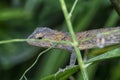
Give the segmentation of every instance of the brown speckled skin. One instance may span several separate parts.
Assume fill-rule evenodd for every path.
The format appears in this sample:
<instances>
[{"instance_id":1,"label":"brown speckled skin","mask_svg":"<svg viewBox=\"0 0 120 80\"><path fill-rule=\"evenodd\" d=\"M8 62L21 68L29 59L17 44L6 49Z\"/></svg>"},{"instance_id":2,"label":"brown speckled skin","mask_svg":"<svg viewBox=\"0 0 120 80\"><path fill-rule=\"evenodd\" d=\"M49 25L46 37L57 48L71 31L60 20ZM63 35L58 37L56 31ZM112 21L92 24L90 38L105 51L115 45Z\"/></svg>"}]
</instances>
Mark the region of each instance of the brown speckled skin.
<instances>
[{"instance_id":1,"label":"brown speckled skin","mask_svg":"<svg viewBox=\"0 0 120 80\"><path fill-rule=\"evenodd\" d=\"M105 42L104 46L106 46L114 44L120 43L120 32L120 27L116 27L112 28L106 28L100 29L90 30L83 32L76 33L76 37L79 43L79 47L81 50L94 48L96 47L100 47L96 44L99 42L97 42L99 38L97 38L97 35L100 34L111 31L118 30L119 30L119 31L113 33L108 35L103 35L102 38L104 38ZM60 41L62 40L67 41L71 41L71 37L70 37L69 33L65 32L61 32L56 30L53 30L49 28L44 27L44 28L39 27L41 28L36 28L32 34L27 38L30 39L47 39ZM41 42L35 41L37 42L33 41L26 41L31 45L41 47L47 47L45 48L51 47L52 44L55 44L50 42L50 41ZM57 48L64 49L70 51L72 51L72 49L73 51L72 46L65 44L58 44L54 47ZM111 43L112 40L114 42L115 40L115 43ZM90 38L89 40L85 40L89 38ZM83 41L84 40L86 41Z\"/></svg>"},{"instance_id":2,"label":"brown speckled skin","mask_svg":"<svg viewBox=\"0 0 120 80\"><path fill-rule=\"evenodd\" d=\"M80 49L88 49L98 47L100 46L97 45L98 41L97 43L98 38L97 35L100 34L103 36L100 37L104 38L105 42L104 46L112 45L115 44L120 43L120 27L116 27L114 28L104 28L100 29L90 30L83 32L78 33L76 34L78 42L79 41L82 39L82 40L88 38L92 37L91 38L90 40L86 40L86 41L80 43L79 46ZM106 35L102 35L102 33L106 33L104 32L111 32L111 34ZM114 31L117 30L119 31L113 32L110 31ZM111 41L114 42L116 43L111 43Z\"/></svg>"}]
</instances>

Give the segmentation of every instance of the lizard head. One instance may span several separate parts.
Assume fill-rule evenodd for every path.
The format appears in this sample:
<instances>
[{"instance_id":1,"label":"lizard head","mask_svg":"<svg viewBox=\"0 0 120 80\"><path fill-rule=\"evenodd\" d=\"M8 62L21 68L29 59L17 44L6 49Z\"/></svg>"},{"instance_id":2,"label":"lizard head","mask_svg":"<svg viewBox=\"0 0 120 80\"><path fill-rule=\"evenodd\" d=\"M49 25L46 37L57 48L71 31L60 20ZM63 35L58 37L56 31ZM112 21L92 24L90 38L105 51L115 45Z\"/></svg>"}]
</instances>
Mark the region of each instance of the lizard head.
<instances>
[{"instance_id":1,"label":"lizard head","mask_svg":"<svg viewBox=\"0 0 120 80\"><path fill-rule=\"evenodd\" d=\"M50 47L51 47L51 43L53 43L49 41L52 40L58 40L56 41L60 40L59 41L64 37L64 34L61 32L59 32L55 30L53 30L49 28L43 27L45 28L41 27L37 27L39 28L36 28L33 32L28 38L29 39L37 39L35 40L30 40L26 41L29 42L27 43L34 46L43 47L47 47L45 48ZM42 41L39 40L44 40ZM45 40L46 39L48 40Z\"/></svg>"}]
</instances>

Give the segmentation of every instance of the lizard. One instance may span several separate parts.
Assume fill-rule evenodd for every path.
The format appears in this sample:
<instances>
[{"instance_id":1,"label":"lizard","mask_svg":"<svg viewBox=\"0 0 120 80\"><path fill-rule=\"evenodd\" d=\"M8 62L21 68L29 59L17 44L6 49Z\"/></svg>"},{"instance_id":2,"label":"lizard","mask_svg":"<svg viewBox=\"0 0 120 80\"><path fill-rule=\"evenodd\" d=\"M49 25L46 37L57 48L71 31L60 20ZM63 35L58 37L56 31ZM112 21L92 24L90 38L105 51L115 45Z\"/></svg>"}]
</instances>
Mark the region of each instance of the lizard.
<instances>
[{"instance_id":1,"label":"lizard","mask_svg":"<svg viewBox=\"0 0 120 80\"><path fill-rule=\"evenodd\" d=\"M120 42L120 28L119 26L117 27L109 28L105 28L90 30L82 32L78 32L74 35L76 35L76 39L79 43L78 48L81 50L89 49L97 47L104 48L102 47L107 46L115 44L119 44ZM53 42L49 41L49 40L64 41L68 41L72 42L72 40L71 36L69 32L65 32L49 29L51 28L43 27L40 27L36 28L33 32L28 38L29 39L31 39L43 40L45 41L40 41L30 40L26 41L28 42L28 44L35 46L41 47L48 48L54 45ZM74 47L73 49L72 45L68 44L65 44L59 43L55 45L54 48L57 48L67 50L73 54L71 54L70 65L74 65L76 60L75 52L74 51ZM44 40L45 39L50 39L48 40Z\"/></svg>"}]
</instances>

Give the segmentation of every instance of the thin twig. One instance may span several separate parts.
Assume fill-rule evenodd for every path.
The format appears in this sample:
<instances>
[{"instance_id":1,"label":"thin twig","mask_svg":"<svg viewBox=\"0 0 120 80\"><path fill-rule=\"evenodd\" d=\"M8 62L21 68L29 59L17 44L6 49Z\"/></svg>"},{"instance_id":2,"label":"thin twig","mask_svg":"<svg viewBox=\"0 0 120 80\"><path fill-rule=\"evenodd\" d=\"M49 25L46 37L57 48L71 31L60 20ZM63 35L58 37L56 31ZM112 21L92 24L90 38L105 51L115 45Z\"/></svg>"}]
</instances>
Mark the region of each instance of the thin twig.
<instances>
[{"instance_id":1,"label":"thin twig","mask_svg":"<svg viewBox=\"0 0 120 80\"><path fill-rule=\"evenodd\" d=\"M69 14L70 19L75 8L78 1L79 0L75 0L74 4L73 5Z\"/></svg>"},{"instance_id":2,"label":"thin twig","mask_svg":"<svg viewBox=\"0 0 120 80\"><path fill-rule=\"evenodd\" d=\"M26 76L24 74L24 79L27 80L28 80Z\"/></svg>"},{"instance_id":3,"label":"thin twig","mask_svg":"<svg viewBox=\"0 0 120 80\"><path fill-rule=\"evenodd\" d=\"M84 80L88 80L88 77L84 63L82 60L81 51L80 53L78 46L77 48L78 44L78 43L76 39L75 33L74 33L72 24L70 20L69 14L67 10L66 5L64 1L65 0L60 0L61 5L62 9L63 12L68 26L69 32L70 32L73 43L73 45L76 55L80 69L81 69L81 74L82 72L83 78Z\"/></svg>"},{"instance_id":4,"label":"thin twig","mask_svg":"<svg viewBox=\"0 0 120 80\"><path fill-rule=\"evenodd\" d=\"M33 41L42 42L47 41L56 43L61 44L68 44L72 45L73 44L69 41L60 41L48 39L41 39L43 40L35 39L11 39L9 40L2 40L1 39L0 44L4 44L11 43L20 42Z\"/></svg>"},{"instance_id":5,"label":"thin twig","mask_svg":"<svg viewBox=\"0 0 120 80\"><path fill-rule=\"evenodd\" d=\"M33 68L39 59L41 55L45 53L53 47L51 47L47 49L40 53L37 57L33 64L28 68L27 68L20 78L19 80L22 80L24 76L25 80L26 79L25 74L29 71L30 71L31 68Z\"/></svg>"}]
</instances>

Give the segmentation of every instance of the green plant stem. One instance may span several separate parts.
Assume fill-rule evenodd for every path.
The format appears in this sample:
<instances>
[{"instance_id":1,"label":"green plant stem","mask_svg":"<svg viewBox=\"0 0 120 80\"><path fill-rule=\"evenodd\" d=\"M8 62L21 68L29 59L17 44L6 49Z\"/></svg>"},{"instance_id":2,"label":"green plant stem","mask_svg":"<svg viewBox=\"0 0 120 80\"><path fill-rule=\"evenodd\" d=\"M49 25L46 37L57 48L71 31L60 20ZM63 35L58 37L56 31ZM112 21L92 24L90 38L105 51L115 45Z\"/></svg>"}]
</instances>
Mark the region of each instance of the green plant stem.
<instances>
[{"instance_id":1,"label":"green plant stem","mask_svg":"<svg viewBox=\"0 0 120 80\"><path fill-rule=\"evenodd\" d=\"M42 54L43 54L52 48L54 47L51 47L47 49L40 53L39 54L33 64L28 68L27 68L20 78L19 80L23 80L21 79L25 78L25 80L27 80L27 77L26 79L25 75L30 69L34 67L34 66L37 62Z\"/></svg>"},{"instance_id":2,"label":"green plant stem","mask_svg":"<svg viewBox=\"0 0 120 80\"><path fill-rule=\"evenodd\" d=\"M12 39L10 40L4 40L0 41L0 44L3 44L16 42L24 42L28 40L29 39Z\"/></svg>"},{"instance_id":3,"label":"green plant stem","mask_svg":"<svg viewBox=\"0 0 120 80\"><path fill-rule=\"evenodd\" d=\"M78 47L76 46L78 46L78 42L77 42L75 34L73 30L72 23L71 25L70 17L65 4L64 0L60 0L61 6L66 20L68 27L70 33L73 41L73 47L74 47L77 58L79 66L81 70L81 72L83 76L83 78L84 80L88 80L88 76L85 68L84 62L82 61L81 52L80 52Z\"/></svg>"},{"instance_id":4,"label":"green plant stem","mask_svg":"<svg viewBox=\"0 0 120 80\"><path fill-rule=\"evenodd\" d=\"M28 80L26 76L24 74L24 79L27 80Z\"/></svg>"},{"instance_id":5,"label":"green plant stem","mask_svg":"<svg viewBox=\"0 0 120 80\"><path fill-rule=\"evenodd\" d=\"M48 41L56 43L67 44L73 45L72 44L72 43L68 41L60 41L48 39L44 39L40 40L36 39L12 39L10 40L2 40L1 39L0 44L12 43L16 42L20 42L33 41L41 42Z\"/></svg>"},{"instance_id":6,"label":"green plant stem","mask_svg":"<svg viewBox=\"0 0 120 80\"><path fill-rule=\"evenodd\" d=\"M79 0L75 0L75 1L73 5L69 14L69 17L71 17L76 5L78 1Z\"/></svg>"}]
</instances>

